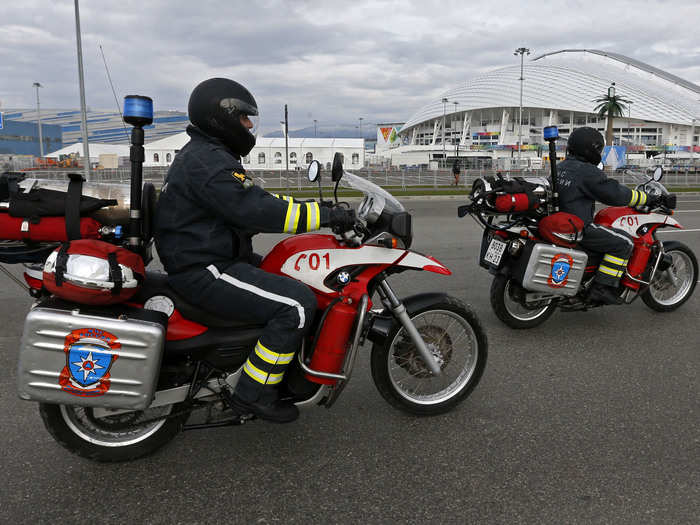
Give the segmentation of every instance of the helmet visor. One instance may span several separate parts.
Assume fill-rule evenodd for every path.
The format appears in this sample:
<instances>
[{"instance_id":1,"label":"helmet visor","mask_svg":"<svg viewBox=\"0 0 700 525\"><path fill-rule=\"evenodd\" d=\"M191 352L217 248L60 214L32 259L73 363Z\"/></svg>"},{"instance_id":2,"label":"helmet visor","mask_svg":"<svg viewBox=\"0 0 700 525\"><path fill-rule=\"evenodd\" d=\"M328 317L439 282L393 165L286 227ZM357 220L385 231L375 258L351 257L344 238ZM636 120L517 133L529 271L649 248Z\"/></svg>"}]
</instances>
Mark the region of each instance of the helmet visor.
<instances>
[{"instance_id":1,"label":"helmet visor","mask_svg":"<svg viewBox=\"0 0 700 525\"><path fill-rule=\"evenodd\" d=\"M259 128L260 118L259 114L257 115L251 115L241 114L240 119L241 125L255 137L257 138Z\"/></svg>"}]
</instances>

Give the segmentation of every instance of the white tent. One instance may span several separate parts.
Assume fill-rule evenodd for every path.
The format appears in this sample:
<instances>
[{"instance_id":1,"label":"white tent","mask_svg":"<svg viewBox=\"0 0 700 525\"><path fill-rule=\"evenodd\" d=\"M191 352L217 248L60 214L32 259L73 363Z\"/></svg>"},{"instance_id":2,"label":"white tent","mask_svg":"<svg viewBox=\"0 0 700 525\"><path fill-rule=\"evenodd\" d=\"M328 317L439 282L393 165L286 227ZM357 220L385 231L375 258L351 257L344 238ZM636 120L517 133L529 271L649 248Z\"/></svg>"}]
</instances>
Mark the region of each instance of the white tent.
<instances>
[{"instance_id":1,"label":"white tent","mask_svg":"<svg viewBox=\"0 0 700 525\"><path fill-rule=\"evenodd\" d=\"M108 144L96 143L89 143L89 153L91 161L98 161L100 155L107 154L116 154L118 157L129 156L129 146L127 145ZM60 149L54 152L47 154L46 157L54 158L58 159L62 155L67 155L76 154L82 157L83 153L83 146L82 142L79 142Z\"/></svg>"}]
</instances>

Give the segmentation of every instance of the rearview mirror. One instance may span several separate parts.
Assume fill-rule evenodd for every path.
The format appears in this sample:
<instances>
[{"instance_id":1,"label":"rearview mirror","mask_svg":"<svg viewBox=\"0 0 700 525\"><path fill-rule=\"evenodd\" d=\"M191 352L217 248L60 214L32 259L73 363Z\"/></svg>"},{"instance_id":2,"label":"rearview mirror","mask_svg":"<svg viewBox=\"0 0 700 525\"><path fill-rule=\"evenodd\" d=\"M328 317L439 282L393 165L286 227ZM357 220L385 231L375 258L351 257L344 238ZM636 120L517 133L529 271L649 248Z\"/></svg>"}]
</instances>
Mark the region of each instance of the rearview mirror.
<instances>
[{"instance_id":1,"label":"rearview mirror","mask_svg":"<svg viewBox=\"0 0 700 525\"><path fill-rule=\"evenodd\" d=\"M313 160L308 167L307 174L308 180L312 183L316 181L320 177L321 167L319 161Z\"/></svg>"},{"instance_id":2,"label":"rearview mirror","mask_svg":"<svg viewBox=\"0 0 700 525\"><path fill-rule=\"evenodd\" d=\"M343 172L342 158L342 154L337 151L334 155L331 174L333 182L338 182L342 178Z\"/></svg>"},{"instance_id":3,"label":"rearview mirror","mask_svg":"<svg viewBox=\"0 0 700 525\"><path fill-rule=\"evenodd\" d=\"M658 166L655 170L653 174L653 180L657 182L658 182L662 179L663 175L663 171L662 167Z\"/></svg>"}]
</instances>

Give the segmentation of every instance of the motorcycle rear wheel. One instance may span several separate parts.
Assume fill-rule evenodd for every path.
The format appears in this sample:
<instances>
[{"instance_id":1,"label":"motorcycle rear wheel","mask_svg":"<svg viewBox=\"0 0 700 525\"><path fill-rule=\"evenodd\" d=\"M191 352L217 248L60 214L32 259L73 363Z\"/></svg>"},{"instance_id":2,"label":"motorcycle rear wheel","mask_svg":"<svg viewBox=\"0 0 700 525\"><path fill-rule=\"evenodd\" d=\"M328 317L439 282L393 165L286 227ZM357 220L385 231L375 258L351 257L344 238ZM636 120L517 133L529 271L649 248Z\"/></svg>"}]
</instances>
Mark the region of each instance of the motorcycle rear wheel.
<instances>
[{"instance_id":1,"label":"motorcycle rear wheel","mask_svg":"<svg viewBox=\"0 0 700 525\"><path fill-rule=\"evenodd\" d=\"M460 301L448 296L445 301L413 312L410 317L431 351L441 365L442 372L441 376L434 376L428 369L402 325L395 321L386 339L373 345L371 357L372 376L376 387L384 399L394 407L414 415L427 416L445 413L464 400L477 385L483 373L487 358L487 337L475 313Z\"/></svg>"},{"instance_id":2,"label":"motorcycle rear wheel","mask_svg":"<svg viewBox=\"0 0 700 525\"><path fill-rule=\"evenodd\" d=\"M503 275L497 275L493 280L490 291L490 301L495 314L500 320L510 327L516 329L529 329L538 326L547 320L554 312L556 308L556 304L550 300L546 305L537 308L528 308L522 305L512 297L513 287L516 286L513 280Z\"/></svg>"},{"instance_id":3,"label":"motorcycle rear wheel","mask_svg":"<svg viewBox=\"0 0 700 525\"><path fill-rule=\"evenodd\" d=\"M682 243L675 241L668 241L664 243L664 252L672 257L671 267L662 272L657 272L649 287L642 295L642 299L649 308L659 312L667 312L674 311L690 298L698 281L698 262L692 250ZM673 278L670 278L667 272L673 272Z\"/></svg>"},{"instance_id":4,"label":"motorcycle rear wheel","mask_svg":"<svg viewBox=\"0 0 700 525\"><path fill-rule=\"evenodd\" d=\"M103 417L96 417L93 409L86 407L40 403L39 407L41 416L48 431L59 444L73 453L92 460L102 462L119 462L133 460L150 454L161 448L179 433L188 415L184 414L139 425L139 419L144 421L170 414L178 410L179 405L173 405Z\"/></svg>"}]
</instances>

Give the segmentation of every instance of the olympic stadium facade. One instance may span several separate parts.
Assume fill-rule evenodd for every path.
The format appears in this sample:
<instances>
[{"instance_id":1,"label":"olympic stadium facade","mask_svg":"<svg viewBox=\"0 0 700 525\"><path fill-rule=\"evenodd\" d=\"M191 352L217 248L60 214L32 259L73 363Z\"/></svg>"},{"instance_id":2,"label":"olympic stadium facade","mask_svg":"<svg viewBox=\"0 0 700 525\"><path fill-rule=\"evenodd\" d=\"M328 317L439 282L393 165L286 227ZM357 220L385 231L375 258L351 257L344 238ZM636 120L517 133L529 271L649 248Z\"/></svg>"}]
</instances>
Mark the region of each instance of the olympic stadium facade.
<instances>
[{"instance_id":1,"label":"olympic stadium facade","mask_svg":"<svg viewBox=\"0 0 700 525\"><path fill-rule=\"evenodd\" d=\"M662 153L676 156L699 157L698 136L700 129L700 86L649 65L619 54L595 50L562 50L538 56L524 62L522 85L522 122L520 116L521 69L519 64L478 75L447 91L418 110L401 126L395 147L388 147L382 154L390 157L393 165L440 164L451 165L456 158L467 167L476 162L517 168L517 158L521 158L520 167L539 167L548 153L541 132L546 125L557 125L561 138L557 154L563 156L565 140L574 128L590 125L605 134L606 118L599 117L594 110L595 99L605 95L613 82L618 96L629 101L624 116L613 118L614 144L625 146L627 154L639 161Z\"/></svg>"}]
</instances>

